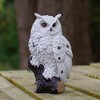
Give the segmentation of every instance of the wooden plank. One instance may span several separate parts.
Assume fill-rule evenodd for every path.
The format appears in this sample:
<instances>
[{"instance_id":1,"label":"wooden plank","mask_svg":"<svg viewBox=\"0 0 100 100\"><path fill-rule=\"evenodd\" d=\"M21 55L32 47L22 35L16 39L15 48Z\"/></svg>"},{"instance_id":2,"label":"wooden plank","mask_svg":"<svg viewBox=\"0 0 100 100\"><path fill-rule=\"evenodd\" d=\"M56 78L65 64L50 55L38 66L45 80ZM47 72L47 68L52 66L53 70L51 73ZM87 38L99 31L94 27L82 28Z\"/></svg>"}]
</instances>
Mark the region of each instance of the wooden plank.
<instances>
[{"instance_id":1,"label":"wooden plank","mask_svg":"<svg viewBox=\"0 0 100 100\"><path fill-rule=\"evenodd\" d=\"M15 100L13 98L7 95L7 94L0 90L0 100Z\"/></svg>"},{"instance_id":2,"label":"wooden plank","mask_svg":"<svg viewBox=\"0 0 100 100\"><path fill-rule=\"evenodd\" d=\"M100 69L93 67L84 65L82 66L75 66L73 67L73 71L79 72L81 74L85 75L89 77L95 78L100 80Z\"/></svg>"},{"instance_id":3,"label":"wooden plank","mask_svg":"<svg viewBox=\"0 0 100 100\"><path fill-rule=\"evenodd\" d=\"M70 100L98 100L95 98L82 93L70 88L66 87L66 89L64 93L60 94L50 94L46 93L42 94L41 92L41 94L37 93L34 93L33 91L35 79L33 74L32 72L24 71L6 71L8 72L3 71L5 72L0 72L1 75L6 78L15 85L27 93L32 96L32 95L37 97L38 99L51 100L67 100L65 99Z\"/></svg>"},{"instance_id":4,"label":"wooden plank","mask_svg":"<svg viewBox=\"0 0 100 100\"><path fill-rule=\"evenodd\" d=\"M25 70L21 71L17 70L15 71L0 71L0 75L2 76L12 83L18 87L26 93L33 97L34 98L39 99L37 100L42 100L41 97L40 98L37 94L33 93L33 90L34 82L35 78L34 78L32 73L28 73L27 72L29 71ZM31 91L27 91L27 87L28 89L32 89ZM30 78L30 74L33 76L31 77ZM28 79L30 80L27 80Z\"/></svg>"},{"instance_id":5,"label":"wooden plank","mask_svg":"<svg viewBox=\"0 0 100 100\"><path fill-rule=\"evenodd\" d=\"M21 90L19 89L9 82L2 77L0 75L0 100L35 100L35 99L25 93Z\"/></svg>"},{"instance_id":6,"label":"wooden plank","mask_svg":"<svg viewBox=\"0 0 100 100\"><path fill-rule=\"evenodd\" d=\"M93 67L100 68L100 63L90 63L90 66Z\"/></svg>"},{"instance_id":7,"label":"wooden plank","mask_svg":"<svg viewBox=\"0 0 100 100\"><path fill-rule=\"evenodd\" d=\"M72 72L71 79L67 82L66 86L68 86L82 92L94 97L99 98L100 100L100 80L99 80L92 78L86 76L77 72Z\"/></svg>"}]
</instances>

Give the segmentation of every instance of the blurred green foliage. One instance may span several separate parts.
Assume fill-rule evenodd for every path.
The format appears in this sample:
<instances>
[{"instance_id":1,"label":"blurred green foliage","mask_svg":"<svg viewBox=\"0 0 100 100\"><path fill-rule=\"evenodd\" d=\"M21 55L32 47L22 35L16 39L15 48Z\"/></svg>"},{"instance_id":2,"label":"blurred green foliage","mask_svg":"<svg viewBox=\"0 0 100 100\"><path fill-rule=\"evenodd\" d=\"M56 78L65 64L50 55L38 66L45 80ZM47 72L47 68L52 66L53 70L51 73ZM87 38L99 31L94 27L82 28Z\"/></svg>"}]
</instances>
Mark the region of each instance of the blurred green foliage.
<instances>
[{"instance_id":1,"label":"blurred green foliage","mask_svg":"<svg viewBox=\"0 0 100 100\"><path fill-rule=\"evenodd\" d=\"M14 7L14 0L0 0L0 63L3 64L4 62L4 66L6 64L10 66L12 66L12 68L16 68L14 69L18 68L19 57L18 54L18 38L17 34L15 14Z\"/></svg>"},{"instance_id":2,"label":"blurred green foliage","mask_svg":"<svg viewBox=\"0 0 100 100\"><path fill-rule=\"evenodd\" d=\"M89 17L90 21L90 32L91 40L91 44L93 55L93 60L97 62L100 62L100 0L90 0L89 4L90 2L90 19Z\"/></svg>"},{"instance_id":3,"label":"blurred green foliage","mask_svg":"<svg viewBox=\"0 0 100 100\"><path fill-rule=\"evenodd\" d=\"M0 71L3 70L11 70L13 68L7 64L0 64Z\"/></svg>"},{"instance_id":4,"label":"blurred green foliage","mask_svg":"<svg viewBox=\"0 0 100 100\"><path fill-rule=\"evenodd\" d=\"M4 0L0 0L0 11L3 11L4 8L3 3L4 5Z\"/></svg>"}]
</instances>

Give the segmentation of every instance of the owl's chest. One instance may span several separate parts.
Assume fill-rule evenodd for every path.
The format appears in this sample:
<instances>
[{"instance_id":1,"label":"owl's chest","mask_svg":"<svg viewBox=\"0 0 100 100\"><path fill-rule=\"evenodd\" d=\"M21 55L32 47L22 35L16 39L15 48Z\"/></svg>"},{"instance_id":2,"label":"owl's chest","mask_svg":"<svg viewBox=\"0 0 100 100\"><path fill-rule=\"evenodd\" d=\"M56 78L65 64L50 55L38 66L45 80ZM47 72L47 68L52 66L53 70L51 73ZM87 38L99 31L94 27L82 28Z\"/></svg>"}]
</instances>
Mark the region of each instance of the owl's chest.
<instances>
[{"instance_id":1,"label":"owl's chest","mask_svg":"<svg viewBox=\"0 0 100 100\"><path fill-rule=\"evenodd\" d=\"M52 52L53 47L52 49L53 41L53 37L49 36L47 36L45 37L40 39L38 46L38 54L42 54L46 53L44 54L48 53L51 54L49 53L53 53Z\"/></svg>"}]
</instances>

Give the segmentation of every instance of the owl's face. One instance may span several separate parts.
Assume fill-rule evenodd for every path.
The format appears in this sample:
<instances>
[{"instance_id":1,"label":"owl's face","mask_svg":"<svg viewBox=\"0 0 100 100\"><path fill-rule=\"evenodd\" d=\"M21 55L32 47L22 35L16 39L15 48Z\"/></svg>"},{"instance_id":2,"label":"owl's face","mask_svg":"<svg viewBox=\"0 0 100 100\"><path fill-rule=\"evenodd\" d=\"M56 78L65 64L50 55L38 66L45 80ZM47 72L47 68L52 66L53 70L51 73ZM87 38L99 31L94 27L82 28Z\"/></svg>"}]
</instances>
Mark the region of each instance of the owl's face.
<instances>
[{"instance_id":1,"label":"owl's face","mask_svg":"<svg viewBox=\"0 0 100 100\"><path fill-rule=\"evenodd\" d=\"M44 36L44 35L48 36L49 35L53 35L54 36L58 34L62 34L62 30L61 25L59 21L59 19L61 16L61 14L56 15L55 17L46 15L45 16L41 16L41 15L35 13L35 15L37 18L34 23L32 27L32 32L33 30L39 32L40 34L40 35Z\"/></svg>"}]
</instances>

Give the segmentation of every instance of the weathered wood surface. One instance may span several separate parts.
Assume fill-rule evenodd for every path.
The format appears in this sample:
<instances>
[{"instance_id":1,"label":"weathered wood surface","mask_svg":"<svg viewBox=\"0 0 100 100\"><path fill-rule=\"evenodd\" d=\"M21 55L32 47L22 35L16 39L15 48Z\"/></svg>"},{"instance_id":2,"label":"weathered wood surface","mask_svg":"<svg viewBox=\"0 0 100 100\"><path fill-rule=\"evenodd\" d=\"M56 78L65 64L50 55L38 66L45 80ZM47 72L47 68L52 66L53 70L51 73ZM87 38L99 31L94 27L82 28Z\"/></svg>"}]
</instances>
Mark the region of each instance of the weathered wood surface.
<instances>
[{"instance_id":1,"label":"weathered wood surface","mask_svg":"<svg viewBox=\"0 0 100 100\"><path fill-rule=\"evenodd\" d=\"M36 99L37 100L100 100L100 69L96 67L86 66L74 66L72 72L71 77L66 84L65 83L66 88L64 92L65 93L59 94L53 94L43 93L34 93L34 84L35 80L34 76L32 72L26 70L10 71L1 71L0 74L1 75L0 80L0 100L32 100ZM22 99L25 98L27 99Z\"/></svg>"},{"instance_id":2,"label":"weathered wood surface","mask_svg":"<svg viewBox=\"0 0 100 100\"><path fill-rule=\"evenodd\" d=\"M81 66L75 66L73 67L73 71L77 72L81 74L84 74L86 76L98 79L100 79L100 70L97 68L90 66L82 65L84 66L79 67Z\"/></svg>"},{"instance_id":3,"label":"weathered wood surface","mask_svg":"<svg viewBox=\"0 0 100 100\"><path fill-rule=\"evenodd\" d=\"M6 80L2 77L0 75L0 100L35 100L33 98L18 88L16 87L12 84Z\"/></svg>"},{"instance_id":4,"label":"weathered wood surface","mask_svg":"<svg viewBox=\"0 0 100 100\"><path fill-rule=\"evenodd\" d=\"M98 68L100 68L100 63L91 63L90 66Z\"/></svg>"}]
</instances>

